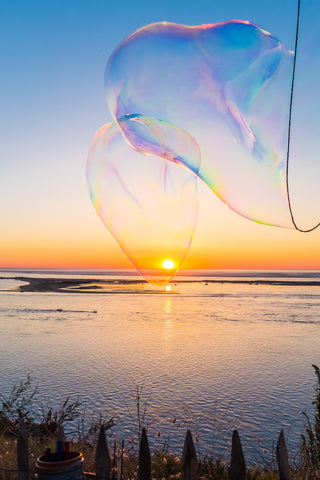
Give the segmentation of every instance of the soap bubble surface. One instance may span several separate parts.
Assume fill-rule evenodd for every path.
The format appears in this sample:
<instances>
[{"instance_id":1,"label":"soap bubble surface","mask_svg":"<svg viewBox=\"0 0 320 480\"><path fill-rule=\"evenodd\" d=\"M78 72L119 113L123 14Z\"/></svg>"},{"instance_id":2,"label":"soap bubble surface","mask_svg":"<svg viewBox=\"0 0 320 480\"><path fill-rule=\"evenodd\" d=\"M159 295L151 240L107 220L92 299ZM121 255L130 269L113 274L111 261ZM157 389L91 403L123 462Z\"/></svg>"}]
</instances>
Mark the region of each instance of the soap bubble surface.
<instances>
[{"instance_id":1,"label":"soap bubble surface","mask_svg":"<svg viewBox=\"0 0 320 480\"><path fill-rule=\"evenodd\" d=\"M158 156L142 154L128 145L117 125L113 123L105 125L97 132L91 144L87 165L87 178L91 199L100 217L139 272L151 283L160 285L168 283L180 268L188 251L197 221L198 205L196 176L192 172ZM126 124L125 130L143 134L142 118L125 118L119 123ZM185 155L194 155L193 162L198 152L190 138L189 150ZM186 143L181 147L184 151L188 148L186 135L181 135ZM171 261L170 268L162 268L165 261ZM145 119L146 123L152 128L151 119ZM150 133L147 129L149 142L152 141ZM157 124L153 129L157 133ZM173 131L171 137L176 138ZM152 138L156 146L156 139Z\"/></svg>"},{"instance_id":2,"label":"soap bubble surface","mask_svg":"<svg viewBox=\"0 0 320 480\"><path fill-rule=\"evenodd\" d=\"M105 89L107 102L114 121L102 127L94 137L88 157L87 176L91 198L100 217L132 262L147 280L154 283L167 283L179 270L188 251L197 221L197 177L205 182L218 197L235 212L255 222L288 228L297 228L293 218L293 203L290 199L288 187L298 190L293 180L288 183L288 141L294 55L272 34L249 22L235 20L217 24L190 26L164 22L145 26L127 37L116 49L110 58L105 71ZM292 163L298 173L302 163L294 152ZM164 268L170 262L175 266L171 269ZM291 149L298 151L294 142ZM310 87L315 90L314 81ZM299 129L293 121L293 128Z\"/></svg>"},{"instance_id":3,"label":"soap bubble surface","mask_svg":"<svg viewBox=\"0 0 320 480\"><path fill-rule=\"evenodd\" d=\"M115 122L127 115L138 114L175 125L191 136L199 147L201 163L198 175L234 211L252 220L262 223L287 227L292 227L288 206L286 183L286 158L288 111L292 65L292 54L271 34L248 22L232 21L225 23L192 27L164 22L147 26L137 31L123 41L110 58L105 74L106 97ZM134 136L129 137L124 129L119 125L128 142L135 148L140 149L139 138ZM151 144L143 147L151 153L153 148ZM186 164L192 171L194 166Z\"/></svg>"}]
</instances>

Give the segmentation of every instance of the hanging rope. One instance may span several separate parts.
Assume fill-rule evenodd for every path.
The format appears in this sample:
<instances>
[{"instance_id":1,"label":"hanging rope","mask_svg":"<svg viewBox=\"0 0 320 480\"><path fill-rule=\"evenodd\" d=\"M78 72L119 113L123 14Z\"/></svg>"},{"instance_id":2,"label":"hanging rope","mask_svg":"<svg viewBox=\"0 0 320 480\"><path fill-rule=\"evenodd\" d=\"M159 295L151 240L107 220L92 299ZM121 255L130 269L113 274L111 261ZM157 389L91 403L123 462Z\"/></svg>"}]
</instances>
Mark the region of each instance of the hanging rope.
<instances>
[{"instance_id":1,"label":"hanging rope","mask_svg":"<svg viewBox=\"0 0 320 480\"><path fill-rule=\"evenodd\" d=\"M298 0L297 15L297 20L295 42L294 55L293 66L291 87L289 112L288 131L287 155L286 170L286 180L287 196L289 208L290 213L293 224L296 230L306 233L310 232L316 229L320 224L320 222L313 227L309 229L303 229L298 226L295 221L292 209L290 196L289 181L289 167L290 149L291 131L291 127L292 113L294 92L295 76L296 64L298 45L299 36L300 20L301 0Z\"/></svg>"}]
</instances>

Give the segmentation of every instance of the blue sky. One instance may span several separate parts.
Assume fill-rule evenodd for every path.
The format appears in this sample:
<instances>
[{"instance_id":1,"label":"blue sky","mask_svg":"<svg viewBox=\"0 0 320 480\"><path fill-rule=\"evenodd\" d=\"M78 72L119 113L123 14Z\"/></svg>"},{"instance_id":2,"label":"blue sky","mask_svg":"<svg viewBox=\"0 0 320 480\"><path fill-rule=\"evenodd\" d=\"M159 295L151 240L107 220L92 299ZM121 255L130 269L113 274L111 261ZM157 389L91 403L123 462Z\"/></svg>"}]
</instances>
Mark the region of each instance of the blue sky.
<instances>
[{"instance_id":1,"label":"blue sky","mask_svg":"<svg viewBox=\"0 0 320 480\"><path fill-rule=\"evenodd\" d=\"M86 159L92 136L99 127L111 119L104 96L103 81L104 68L109 56L121 40L136 29L149 23L164 20L192 25L236 19L250 20L278 36L288 48L293 49L296 17L296 2L291 0L275 1L197 0L130 1L114 2L103 0L73 0L33 1L0 0L0 49L1 53L0 102L0 164L1 168L0 187L0 219L4 233L0 245L0 266L5 264L6 257L16 249L17 255L31 256L35 253L26 247L29 241L43 257L55 255L56 260L65 258L73 248L88 250L101 249L104 241L109 255L122 255L111 236L105 230L93 209L88 196L85 177ZM249 229L249 235L265 236L254 226L248 226L243 219L234 220L227 214L225 231L219 227L222 237L230 235L230 229ZM299 238L296 249L302 248L303 241ZM89 231L92 241L85 238ZM221 213L217 212L217 217L221 222ZM215 255L214 244L210 254ZM55 240L56 248L49 243Z\"/></svg>"}]
</instances>

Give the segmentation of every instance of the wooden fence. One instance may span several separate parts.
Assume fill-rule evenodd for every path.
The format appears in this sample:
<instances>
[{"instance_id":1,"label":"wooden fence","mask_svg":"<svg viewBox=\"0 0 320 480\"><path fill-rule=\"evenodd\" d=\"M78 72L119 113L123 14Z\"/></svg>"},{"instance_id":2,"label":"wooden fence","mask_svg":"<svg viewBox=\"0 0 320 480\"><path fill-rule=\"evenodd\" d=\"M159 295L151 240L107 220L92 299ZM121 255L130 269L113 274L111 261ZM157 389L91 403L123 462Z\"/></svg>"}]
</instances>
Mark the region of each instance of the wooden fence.
<instances>
[{"instance_id":1,"label":"wooden fence","mask_svg":"<svg viewBox=\"0 0 320 480\"><path fill-rule=\"evenodd\" d=\"M84 473L84 477L91 478L98 480L123 480L123 442L122 445L122 455L117 469L115 469L115 450L113 457L113 464L111 464L104 427L101 425L97 443L95 457L95 473ZM183 449L182 460L182 476L183 480L198 480L199 476L199 467L191 432L187 430ZM230 480L245 480L246 476L246 465L240 438L237 430L233 430L232 438L231 459L228 471ZM30 480L28 442L27 431L22 420L20 424L17 443L17 464L18 480ZM151 480L151 455L146 431L143 427L142 431L139 452L139 459L138 480ZM288 454L283 431L282 429L277 444L276 452L279 475L280 480L290 480ZM58 433L58 440L64 440L63 426ZM115 470L118 472L115 478Z\"/></svg>"}]
</instances>

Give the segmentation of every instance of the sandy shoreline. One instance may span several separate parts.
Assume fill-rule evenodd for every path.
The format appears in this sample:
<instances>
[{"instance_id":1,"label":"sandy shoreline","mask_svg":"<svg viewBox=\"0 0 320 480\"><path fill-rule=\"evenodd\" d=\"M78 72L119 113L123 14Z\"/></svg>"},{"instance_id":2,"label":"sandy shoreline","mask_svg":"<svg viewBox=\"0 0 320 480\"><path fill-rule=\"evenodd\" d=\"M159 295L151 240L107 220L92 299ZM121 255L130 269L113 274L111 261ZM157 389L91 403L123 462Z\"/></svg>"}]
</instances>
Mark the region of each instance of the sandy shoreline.
<instances>
[{"instance_id":1,"label":"sandy shoreline","mask_svg":"<svg viewBox=\"0 0 320 480\"><path fill-rule=\"evenodd\" d=\"M19 276L15 277L10 277L11 280L27 283L16 287L16 290L23 292L56 292L89 293L88 288L93 288L96 290L103 289L104 286L121 285L126 286L136 284L146 283L143 279L139 280L126 280L122 281L116 280L110 280L88 279L50 278L46 277L40 278L36 278L24 276ZM8 277L0 277L0 280L8 280Z\"/></svg>"},{"instance_id":2,"label":"sandy shoreline","mask_svg":"<svg viewBox=\"0 0 320 480\"><path fill-rule=\"evenodd\" d=\"M9 279L25 283L15 288L16 291L23 292L45 292L78 293L109 293L114 292L114 288L122 287L122 292L126 287L128 288L140 285L144 287L148 285L144 279L138 280L120 280L114 279L108 280L93 278L84 279L56 278L51 278L47 277L37 278L25 276L16 276ZM284 286L295 286L320 287L320 280L282 280L266 279L260 280L248 279L226 279L221 278L217 279L200 280L176 279L171 283L175 284L188 283L215 284L234 284L249 285ZM0 277L0 280L8 280L8 277Z\"/></svg>"}]
</instances>

